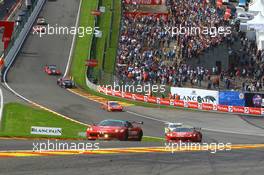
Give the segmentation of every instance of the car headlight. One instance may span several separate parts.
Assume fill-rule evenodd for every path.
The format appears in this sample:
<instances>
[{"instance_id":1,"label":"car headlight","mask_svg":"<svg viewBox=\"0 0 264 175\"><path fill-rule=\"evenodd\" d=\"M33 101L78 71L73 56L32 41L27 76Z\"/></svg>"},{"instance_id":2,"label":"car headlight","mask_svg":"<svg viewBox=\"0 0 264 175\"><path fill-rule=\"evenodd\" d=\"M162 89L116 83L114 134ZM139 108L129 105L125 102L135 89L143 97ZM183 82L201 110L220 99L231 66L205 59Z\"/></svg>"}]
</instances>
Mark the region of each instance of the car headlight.
<instances>
[{"instance_id":1,"label":"car headlight","mask_svg":"<svg viewBox=\"0 0 264 175\"><path fill-rule=\"evenodd\" d=\"M121 128L120 132L124 132L126 130L122 129Z\"/></svg>"},{"instance_id":2,"label":"car headlight","mask_svg":"<svg viewBox=\"0 0 264 175\"><path fill-rule=\"evenodd\" d=\"M92 128L88 128L87 131L92 131L93 129Z\"/></svg>"},{"instance_id":3,"label":"car headlight","mask_svg":"<svg viewBox=\"0 0 264 175\"><path fill-rule=\"evenodd\" d=\"M118 133L120 131L117 129L115 129L115 132Z\"/></svg>"}]
</instances>

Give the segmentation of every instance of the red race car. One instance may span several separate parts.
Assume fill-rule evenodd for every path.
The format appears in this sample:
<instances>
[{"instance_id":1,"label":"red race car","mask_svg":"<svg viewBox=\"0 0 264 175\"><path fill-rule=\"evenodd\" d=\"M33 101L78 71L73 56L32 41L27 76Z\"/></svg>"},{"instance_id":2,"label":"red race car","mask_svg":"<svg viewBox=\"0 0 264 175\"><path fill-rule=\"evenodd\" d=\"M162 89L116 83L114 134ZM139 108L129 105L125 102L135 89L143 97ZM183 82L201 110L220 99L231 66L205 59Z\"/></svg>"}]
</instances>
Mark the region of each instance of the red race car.
<instances>
[{"instance_id":1,"label":"red race car","mask_svg":"<svg viewBox=\"0 0 264 175\"><path fill-rule=\"evenodd\" d=\"M200 128L196 128L188 126L177 126L172 128L165 128L165 138L167 142L179 142L177 141L186 142L201 142L202 140L202 133L200 132Z\"/></svg>"},{"instance_id":2,"label":"red race car","mask_svg":"<svg viewBox=\"0 0 264 175\"><path fill-rule=\"evenodd\" d=\"M143 124L143 122L131 122L123 120L115 120L109 119L111 120L105 120L101 121L98 125L93 125L87 128L87 138L90 140L102 139L105 140L116 140L125 141L129 140L140 141L142 140L143 132L142 128L134 124Z\"/></svg>"},{"instance_id":3,"label":"red race car","mask_svg":"<svg viewBox=\"0 0 264 175\"><path fill-rule=\"evenodd\" d=\"M44 67L44 71L49 75L61 75L61 71L57 69L56 65L47 65Z\"/></svg>"},{"instance_id":4,"label":"red race car","mask_svg":"<svg viewBox=\"0 0 264 175\"><path fill-rule=\"evenodd\" d=\"M106 103L102 104L101 108L110 112L113 111L121 111L122 113L123 109L123 106L118 103L119 102L113 101L107 101Z\"/></svg>"}]
</instances>

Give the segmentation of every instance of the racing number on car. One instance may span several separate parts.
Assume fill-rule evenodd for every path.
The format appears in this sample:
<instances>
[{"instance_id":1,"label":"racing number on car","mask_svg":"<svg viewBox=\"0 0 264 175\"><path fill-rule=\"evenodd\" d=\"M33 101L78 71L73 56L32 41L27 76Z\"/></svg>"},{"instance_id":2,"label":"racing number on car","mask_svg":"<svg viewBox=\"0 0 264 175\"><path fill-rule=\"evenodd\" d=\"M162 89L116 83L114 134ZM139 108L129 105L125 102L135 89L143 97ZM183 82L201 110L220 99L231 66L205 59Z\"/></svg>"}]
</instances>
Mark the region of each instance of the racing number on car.
<instances>
[{"instance_id":1,"label":"racing number on car","mask_svg":"<svg viewBox=\"0 0 264 175\"><path fill-rule=\"evenodd\" d=\"M4 44L4 49L7 49L9 43L11 39L13 31L14 31L14 24L15 24L14 22L6 21L0 21L0 28L3 27L4 27L4 31L2 40Z\"/></svg>"}]
</instances>

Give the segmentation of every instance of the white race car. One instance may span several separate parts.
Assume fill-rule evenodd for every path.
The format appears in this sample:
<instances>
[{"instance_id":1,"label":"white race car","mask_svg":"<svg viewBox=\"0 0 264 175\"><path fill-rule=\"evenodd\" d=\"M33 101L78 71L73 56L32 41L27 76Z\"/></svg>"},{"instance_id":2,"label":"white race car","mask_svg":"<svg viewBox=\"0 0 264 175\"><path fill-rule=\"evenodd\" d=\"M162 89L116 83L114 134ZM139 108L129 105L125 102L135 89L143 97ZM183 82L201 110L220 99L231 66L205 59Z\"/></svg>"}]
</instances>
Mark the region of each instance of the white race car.
<instances>
[{"instance_id":1,"label":"white race car","mask_svg":"<svg viewBox=\"0 0 264 175\"><path fill-rule=\"evenodd\" d=\"M166 125L165 128L165 135L169 132L173 131L174 129L180 127L184 125L181 123L177 123L169 122L164 124Z\"/></svg>"}]
</instances>

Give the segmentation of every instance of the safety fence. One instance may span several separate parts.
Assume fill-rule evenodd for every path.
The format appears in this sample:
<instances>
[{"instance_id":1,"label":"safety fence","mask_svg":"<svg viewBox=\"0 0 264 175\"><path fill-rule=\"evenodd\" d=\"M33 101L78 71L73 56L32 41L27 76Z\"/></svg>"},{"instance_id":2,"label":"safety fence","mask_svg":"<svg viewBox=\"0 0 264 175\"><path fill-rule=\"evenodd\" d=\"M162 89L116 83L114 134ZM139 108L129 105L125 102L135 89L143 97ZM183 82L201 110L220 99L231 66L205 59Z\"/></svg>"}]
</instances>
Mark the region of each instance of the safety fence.
<instances>
[{"instance_id":1,"label":"safety fence","mask_svg":"<svg viewBox=\"0 0 264 175\"><path fill-rule=\"evenodd\" d=\"M252 107L234 106L228 105L224 105L209 103L201 103L193 101L186 101L182 100L165 98L161 98L150 96L131 93L126 92L118 91L100 86L98 86L98 91L107 95L113 96L125 99L127 99L140 102L150 103L160 105L171 106L178 107L208 111L224 112L228 113L245 114L264 116L264 108Z\"/></svg>"}]
</instances>

